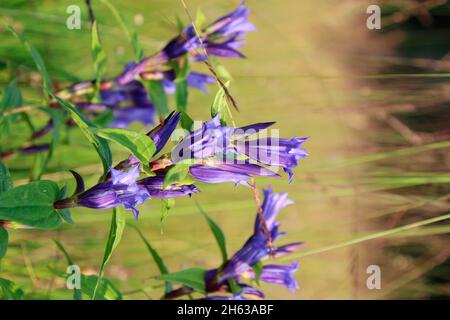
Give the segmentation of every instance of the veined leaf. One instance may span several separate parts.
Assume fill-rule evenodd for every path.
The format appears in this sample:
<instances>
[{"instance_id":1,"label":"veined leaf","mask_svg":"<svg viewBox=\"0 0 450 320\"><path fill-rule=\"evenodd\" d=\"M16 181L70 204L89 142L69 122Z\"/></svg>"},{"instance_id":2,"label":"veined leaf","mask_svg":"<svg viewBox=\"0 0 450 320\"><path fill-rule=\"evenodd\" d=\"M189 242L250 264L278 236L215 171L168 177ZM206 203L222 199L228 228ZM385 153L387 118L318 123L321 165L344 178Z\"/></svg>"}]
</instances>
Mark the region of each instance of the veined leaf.
<instances>
[{"instance_id":1,"label":"veined leaf","mask_svg":"<svg viewBox=\"0 0 450 320\"><path fill-rule=\"evenodd\" d=\"M22 34L17 32L11 25L7 25L7 29L15 36L19 39L29 52L35 64L43 79L43 84L44 94L47 99L48 93L52 91L52 86L49 75L46 68L43 60L39 53L27 40Z\"/></svg>"},{"instance_id":2,"label":"veined leaf","mask_svg":"<svg viewBox=\"0 0 450 320\"><path fill-rule=\"evenodd\" d=\"M101 290L102 280L103 279L107 264L111 257L113 252L121 241L122 236L125 225L125 221L126 213L123 207L119 206L114 208L112 218L111 225L105 250L97 282L91 296L94 301L97 297L97 290Z\"/></svg>"},{"instance_id":3,"label":"veined leaf","mask_svg":"<svg viewBox=\"0 0 450 320\"><path fill-rule=\"evenodd\" d=\"M7 167L1 161L0 163L0 194L7 191L12 188L12 183L9 171Z\"/></svg>"},{"instance_id":4,"label":"veined leaf","mask_svg":"<svg viewBox=\"0 0 450 320\"><path fill-rule=\"evenodd\" d=\"M152 157L156 150L156 146L152 139L145 134L118 128L105 128L103 129L95 129L94 132L99 136L105 139L119 143L121 145L131 152L142 164L147 165L150 161Z\"/></svg>"},{"instance_id":5,"label":"veined leaf","mask_svg":"<svg viewBox=\"0 0 450 320\"><path fill-rule=\"evenodd\" d=\"M110 10L115 18L119 23L122 28L125 32L133 47L135 54L136 61L140 61L143 57L143 50L140 43L138 35L136 32L125 19L121 13L112 5L110 1L106 0L101 0Z\"/></svg>"},{"instance_id":6,"label":"veined leaf","mask_svg":"<svg viewBox=\"0 0 450 320\"><path fill-rule=\"evenodd\" d=\"M0 195L0 220L14 221L27 226L38 228L49 229L57 227L61 224L61 219L59 214L53 207L53 203L57 200L59 193L59 189L57 184L51 181L41 180L24 185L19 186L1 194Z\"/></svg>"},{"instance_id":7,"label":"veined leaf","mask_svg":"<svg viewBox=\"0 0 450 320\"><path fill-rule=\"evenodd\" d=\"M178 283L189 287L201 293L205 293L205 276L206 270L199 268L191 268L187 269L177 272L163 275L155 277L158 279L174 283Z\"/></svg>"},{"instance_id":8,"label":"veined leaf","mask_svg":"<svg viewBox=\"0 0 450 320\"><path fill-rule=\"evenodd\" d=\"M224 234L220 227L216 224L214 220L210 218L208 214L202 208L196 200L195 202L200 212L206 220L215 238L221 252L223 264L224 263L226 262L228 258L226 246L226 242Z\"/></svg>"},{"instance_id":9,"label":"veined leaf","mask_svg":"<svg viewBox=\"0 0 450 320\"><path fill-rule=\"evenodd\" d=\"M161 82L162 81L154 80L150 80L145 82L148 92L150 99L154 104L156 108L161 115L167 115L169 112L167 95Z\"/></svg>"},{"instance_id":10,"label":"veined leaf","mask_svg":"<svg viewBox=\"0 0 450 320\"><path fill-rule=\"evenodd\" d=\"M55 100L70 114L72 118L75 122L80 128L84 134L94 147L99 155L101 159L105 175L109 170L111 166L112 161L112 157L110 149L108 143L105 139L98 136L93 132L96 128L89 120L74 107L69 103L54 95L52 95Z\"/></svg>"}]
</instances>

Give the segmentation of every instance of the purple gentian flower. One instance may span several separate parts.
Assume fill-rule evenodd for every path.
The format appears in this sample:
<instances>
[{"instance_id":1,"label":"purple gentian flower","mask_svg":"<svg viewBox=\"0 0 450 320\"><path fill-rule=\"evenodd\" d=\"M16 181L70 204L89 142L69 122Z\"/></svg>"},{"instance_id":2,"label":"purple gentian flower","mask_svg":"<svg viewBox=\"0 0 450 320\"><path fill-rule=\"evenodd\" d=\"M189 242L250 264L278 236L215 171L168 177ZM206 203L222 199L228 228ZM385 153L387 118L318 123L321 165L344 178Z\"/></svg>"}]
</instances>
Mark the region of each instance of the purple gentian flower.
<instances>
[{"instance_id":1,"label":"purple gentian flower","mask_svg":"<svg viewBox=\"0 0 450 320\"><path fill-rule=\"evenodd\" d=\"M181 113L177 112L173 112L167 116L163 122L147 133L147 134L154 142L156 146L156 150L154 154L157 154L166 144L176 127L181 117Z\"/></svg>"},{"instance_id":2,"label":"purple gentian flower","mask_svg":"<svg viewBox=\"0 0 450 320\"><path fill-rule=\"evenodd\" d=\"M303 144L308 138L294 138L290 139L274 138L268 138L266 139L261 139L246 141L243 143L238 143L236 149L238 153L243 154L260 163L271 166L283 168L284 171L289 174L289 182L291 182L293 175L292 168L297 167L297 161L309 155L302 147Z\"/></svg>"},{"instance_id":3,"label":"purple gentian flower","mask_svg":"<svg viewBox=\"0 0 450 320\"><path fill-rule=\"evenodd\" d=\"M111 169L111 179L107 181L100 183L76 196L75 205L96 209L109 209L121 205L125 208L132 211L136 220L139 213L135 206L143 203L146 199L150 197L149 193L145 188L141 188L136 182L136 180L139 176L139 165L138 165L125 172L113 169Z\"/></svg>"},{"instance_id":4,"label":"purple gentian flower","mask_svg":"<svg viewBox=\"0 0 450 320\"><path fill-rule=\"evenodd\" d=\"M231 127L222 127L220 123L220 115L218 114L209 121L204 123L201 128L192 132L183 138L171 152L172 161L177 162L188 159L204 159L219 153L225 153L228 145L230 136L234 129Z\"/></svg>"},{"instance_id":5,"label":"purple gentian flower","mask_svg":"<svg viewBox=\"0 0 450 320\"><path fill-rule=\"evenodd\" d=\"M139 186L145 188L151 198L173 198L185 196L189 196L200 191L195 185L177 185L173 184L163 188L165 176L154 176L139 180L137 183Z\"/></svg>"},{"instance_id":6,"label":"purple gentian flower","mask_svg":"<svg viewBox=\"0 0 450 320\"><path fill-rule=\"evenodd\" d=\"M242 248L221 268L213 278L217 285L231 278L235 279L244 275L256 264L264 258L271 254L274 256L280 256L288 254L299 247L303 243L294 243L277 247L268 247L268 240L263 231L259 220L259 216L257 216L254 227L254 233L246 242ZM278 238L285 234L278 231L279 223L275 221L276 216L281 209L292 203L287 197L287 193L273 193L270 187L264 191L264 201L261 208L267 228L270 233L271 241L275 242Z\"/></svg>"},{"instance_id":7,"label":"purple gentian flower","mask_svg":"<svg viewBox=\"0 0 450 320\"><path fill-rule=\"evenodd\" d=\"M297 270L298 266L298 262L295 262L290 265L267 265L263 266L262 271L260 276L260 280L268 283L282 285L291 290L291 292L295 292L295 289L299 288L298 284L293 275Z\"/></svg>"},{"instance_id":8,"label":"purple gentian flower","mask_svg":"<svg viewBox=\"0 0 450 320\"><path fill-rule=\"evenodd\" d=\"M206 84L214 84L216 80L212 77L206 74L195 72L190 72L188 76L187 77L187 82L189 86L196 88L206 93L208 93L206 86Z\"/></svg>"},{"instance_id":9,"label":"purple gentian flower","mask_svg":"<svg viewBox=\"0 0 450 320\"><path fill-rule=\"evenodd\" d=\"M203 36L200 42L192 25L187 26L183 32L178 36L170 41L163 50L169 59L173 59L182 56L188 52L194 55L195 60L200 61L206 58L202 50L200 50L202 41L208 54L223 57L236 57L241 58L245 56L237 50L242 47L243 43L242 37L248 32L256 29L251 23L247 21L250 10L242 3L237 9L217 20L202 31Z\"/></svg>"},{"instance_id":10,"label":"purple gentian flower","mask_svg":"<svg viewBox=\"0 0 450 320\"><path fill-rule=\"evenodd\" d=\"M277 174L263 167L253 164L248 163L234 164L229 164L221 162L215 163L211 161L207 161L207 164L200 164L191 166L189 170L191 175L198 181L206 183L217 183L234 182L236 185L241 184L246 186L250 186L247 181L254 176L265 176L278 177Z\"/></svg>"},{"instance_id":11,"label":"purple gentian flower","mask_svg":"<svg viewBox=\"0 0 450 320\"><path fill-rule=\"evenodd\" d=\"M299 288L298 284L293 275L298 269L298 262L294 262L289 265L276 265L272 264L263 266L261 272L259 276L259 280L266 282L271 284L282 285L291 290L293 294L297 288ZM241 276L255 279L255 273L252 268L250 269Z\"/></svg>"}]
</instances>

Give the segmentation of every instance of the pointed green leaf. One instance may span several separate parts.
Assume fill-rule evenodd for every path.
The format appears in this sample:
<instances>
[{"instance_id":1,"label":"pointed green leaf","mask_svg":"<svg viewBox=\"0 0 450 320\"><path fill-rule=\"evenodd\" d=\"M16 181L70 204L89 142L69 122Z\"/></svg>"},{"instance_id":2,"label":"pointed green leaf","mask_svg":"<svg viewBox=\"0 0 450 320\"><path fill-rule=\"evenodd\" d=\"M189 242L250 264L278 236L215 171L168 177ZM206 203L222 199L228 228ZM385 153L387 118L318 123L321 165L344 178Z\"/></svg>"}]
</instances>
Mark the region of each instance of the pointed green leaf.
<instances>
[{"instance_id":1,"label":"pointed green leaf","mask_svg":"<svg viewBox=\"0 0 450 320\"><path fill-rule=\"evenodd\" d=\"M55 100L69 113L72 118L82 131L87 138L95 148L101 159L103 165L104 173L108 172L111 166L112 161L112 157L110 149L108 143L105 139L98 136L93 132L96 128L84 115L79 112L76 108L66 101L54 95L52 95Z\"/></svg>"},{"instance_id":2,"label":"pointed green leaf","mask_svg":"<svg viewBox=\"0 0 450 320\"><path fill-rule=\"evenodd\" d=\"M55 182L44 180L40 180L16 187L4 193L0 194L0 220L14 221L31 227L47 229L55 228L61 224L61 219L59 214L53 207L53 203L57 200L59 193L59 188Z\"/></svg>"},{"instance_id":3,"label":"pointed green leaf","mask_svg":"<svg viewBox=\"0 0 450 320\"><path fill-rule=\"evenodd\" d=\"M191 164L190 160L186 162L180 162L174 165L173 167L169 169L165 176L163 187L164 189L173 184L183 185L184 184L190 184L193 182L193 178L192 178L189 173L189 169Z\"/></svg>"},{"instance_id":4,"label":"pointed green leaf","mask_svg":"<svg viewBox=\"0 0 450 320\"><path fill-rule=\"evenodd\" d=\"M205 21L206 23L206 18L204 14L203 13L199 7L197 10L195 21L195 25L198 30L201 30L204 26Z\"/></svg>"},{"instance_id":5,"label":"pointed green leaf","mask_svg":"<svg viewBox=\"0 0 450 320\"><path fill-rule=\"evenodd\" d=\"M112 218L111 225L105 250L98 278L97 279L97 283L91 295L92 299L97 299L97 290L101 290L102 281L106 268L106 266L112 255L112 254L120 242L122 237L123 232L126 222L125 223L126 214L125 209L119 206L113 209L113 213Z\"/></svg>"},{"instance_id":6,"label":"pointed green leaf","mask_svg":"<svg viewBox=\"0 0 450 320\"><path fill-rule=\"evenodd\" d=\"M167 95L161 82L162 81L154 80L145 81L148 92L150 99L154 104L158 112L162 115L166 115L169 113L168 100Z\"/></svg>"},{"instance_id":7,"label":"pointed green leaf","mask_svg":"<svg viewBox=\"0 0 450 320\"><path fill-rule=\"evenodd\" d=\"M227 108L228 108L226 95L224 89L221 87L218 91L214 99L213 103L211 107L211 116L213 117L220 113L220 116L221 124L225 126L227 122L228 118L228 112ZM225 85L228 87L229 83L228 81Z\"/></svg>"},{"instance_id":8,"label":"pointed green leaf","mask_svg":"<svg viewBox=\"0 0 450 320\"><path fill-rule=\"evenodd\" d=\"M96 129L94 132L99 136L105 139L119 143L121 145L131 152L142 164L147 165L150 161L152 157L156 150L156 146L152 139L145 134L123 129L115 128L106 128L102 129Z\"/></svg>"},{"instance_id":9,"label":"pointed green leaf","mask_svg":"<svg viewBox=\"0 0 450 320\"><path fill-rule=\"evenodd\" d=\"M163 260L159 254L145 237L140 230L136 227L134 227L145 244L147 248L158 268L161 274L165 274L169 273L168 269L165 264ZM165 291L166 293L172 291L172 287L170 283L166 283L166 287Z\"/></svg>"},{"instance_id":10,"label":"pointed green leaf","mask_svg":"<svg viewBox=\"0 0 450 320\"><path fill-rule=\"evenodd\" d=\"M199 268L191 268L187 269L177 272L163 275L155 277L158 279L187 286L201 293L205 293L205 279L204 281L206 270Z\"/></svg>"},{"instance_id":11,"label":"pointed green leaf","mask_svg":"<svg viewBox=\"0 0 450 320\"><path fill-rule=\"evenodd\" d=\"M223 264L227 261L228 257L227 253L225 237L223 232L220 227L216 224L214 220L209 217L209 216L203 209L199 204L197 201L196 204L200 212L204 217L208 223L209 227L213 234L215 238L221 252Z\"/></svg>"}]
</instances>

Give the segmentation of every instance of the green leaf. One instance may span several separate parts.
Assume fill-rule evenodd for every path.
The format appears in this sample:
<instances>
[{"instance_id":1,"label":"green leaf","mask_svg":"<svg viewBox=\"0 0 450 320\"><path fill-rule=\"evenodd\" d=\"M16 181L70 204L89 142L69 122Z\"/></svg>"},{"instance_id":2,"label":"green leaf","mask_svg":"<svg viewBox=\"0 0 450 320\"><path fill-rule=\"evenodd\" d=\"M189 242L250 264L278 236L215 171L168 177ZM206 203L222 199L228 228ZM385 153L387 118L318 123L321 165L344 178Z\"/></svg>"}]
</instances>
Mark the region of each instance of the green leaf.
<instances>
[{"instance_id":1,"label":"green leaf","mask_svg":"<svg viewBox=\"0 0 450 320\"><path fill-rule=\"evenodd\" d=\"M205 279L204 281L206 270L199 268L190 268L177 272L163 275L155 277L158 279L174 283L178 283L189 287L201 293L205 293Z\"/></svg>"},{"instance_id":2,"label":"green leaf","mask_svg":"<svg viewBox=\"0 0 450 320\"><path fill-rule=\"evenodd\" d=\"M254 279L259 286L260 283L260 277L263 270L263 266L261 262L259 261L254 265L252 266L253 272L254 270L255 275Z\"/></svg>"},{"instance_id":3,"label":"green leaf","mask_svg":"<svg viewBox=\"0 0 450 320\"><path fill-rule=\"evenodd\" d=\"M55 228L61 224L61 219L59 214L53 207L53 203L57 200L59 193L59 189L57 184L51 181L44 180L40 180L16 187L4 193L0 194L0 220L16 221L21 224L26 225L31 227L47 229Z\"/></svg>"},{"instance_id":4,"label":"green leaf","mask_svg":"<svg viewBox=\"0 0 450 320\"><path fill-rule=\"evenodd\" d=\"M44 62L38 51L32 46L22 34L17 32L11 25L7 25L7 29L15 36L19 39L29 52L35 64L43 79L43 83L44 95L47 99L49 93L52 89L52 84Z\"/></svg>"},{"instance_id":5,"label":"green leaf","mask_svg":"<svg viewBox=\"0 0 450 320\"><path fill-rule=\"evenodd\" d=\"M12 183L9 171L7 167L1 161L0 163L0 194L7 191L12 188Z\"/></svg>"},{"instance_id":6,"label":"green leaf","mask_svg":"<svg viewBox=\"0 0 450 320\"><path fill-rule=\"evenodd\" d=\"M0 259L2 259L6 254L8 247L8 233L6 229L2 227L0 227Z\"/></svg>"},{"instance_id":7,"label":"green leaf","mask_svg":"<svg viewBox=\"0 0 450 320\"><path fill-rule=\"evenodd\" d=\"M216 224L214 220L209 217L209 216L203 209L197 201L195 201L196 204L200 212L206 220L215 238L221 252L222 258L223 263L227 262L228 257L227 252L226 246L226 242L224 234L220 227Z\"/></svg>"},{"instance_id":8,"label":"green leaf","mask_svg":"<svg viewBox=\"0 0 450 320\"><path fill-rule=\"evenodd\" d=\"M0 278L0 286L2 294L1 298L8 300L22 300L23 298L24 293L22 289L18 287L15 283L9 280L2 278Z\"/></svg>"},{"instance_id":9,"label":"green leaf","mask_svg":"<svg viewBox=\"0 0 450 320\"><path fill-rule=\"evenodd\" d=\"M168 101L167 95L161 82L162 81L154 80L150 80L145 82L149 95L150 99L154 104L158 112L162 115L168 115L169 112Z\"/></svg>"},{"instance_id":10,"label":"green leaf","mask_svg":"<svg viewBox=\"0 0 450 320\"><path fill-rule=\"evenodd\" d=\"M163 233L163 232L165 221L171 209L174 207L175 203L175 199L171 198L167 198L169 199L161 199L161 215L160 219L161 227L161 233Z\"/></svg>"},{"instance_id":11,"label":"green leaf","mask_svg":"<svg viewBox=\"0 0 450 320\"><path fill-rule=\"evenodd\" d=\"M17 86L17 82L15 78L6 86L4 90L2 95L2 99L0 103L0 117L4 116L3 115L3 112L9 109L23 105L23 99L20 91ZM1 122L1 117L0 120Z\"/></svg>"},{"instance_id":12,"label":"green leaf","mask_svg":"<svg viewBox=\"0 0 450 320\"><path fill-rule=\"evenodd\" d=\"M195 21L195 25L196 27L199 31L203 28L205 21L206 23L206 18L204 14L203 13L199 7L197 10Z\"/></svg>"},{"instance_id":13,"label":"green leaf","mask_svg":"<svg viewBox=\"0 0 450 320\"><path fill-rule=\"evenodd\" d=\"M190 131L192 127L194 121L186 114L188 113L182 112L181 114L180 123L182 128L188 131Z\"/></svg>"},{"instance_id":14,"label":"green leaf","mask_svg":"<svg viewBox=\"0 0 450 320\"><path fill-rule=\"evenodd\" d=\"M112 157L110 149L107 140L103 139L95 134L94 131L97 128L88 119L69 103L54 95L52 95L55 100L70 114L72 118L75 122L80 128L84 134L94 147L99 155L103 164L104 174L108 172L111 166L112 162Z\"/></svg>"},{"instance_id":15,"label":"green leaf","mask_svg":"<svg viewBox=\"0 0 450 320\"><path fill-rule=\"evenodd\" d=\"M96 20L92 23L91 36L91 49L94 66L96 82L96 90L95 94L94 101L99 101L98 93L99 87L103 77L106 71L106 55L104 51L100 42L97 24Z\"/></svg>"},{"instance_id":16,"label":"green leaf","mask_svg":"<svg viewBox=\"0 0 450 320\"><path fill-rule=\"evenodd\" d=\"M64 221L65 221L70 224L74 224L74 222L71 216L71 213L70 208L63 208L65 209L60 209L59 212ZM58 200L65 199L67 195L67 185L66 185L62 188L61 189L58 198Z\"/></svg>"},{"instance_id":17,"label":"green leaf","mask_svg":"<svg viewBox=\"0 0 450 320\"><path fill-rule=\"evenodd\" d=\"M189 174L189 170L191 163L190 161L186 162L180 162L176 164L171 168L170 168L166 174L164 181L163 188L164 189L173 184L177 184L179 185L184 184L188 184L192 183L192 179Z\"/></svg>"},{"instance_id":18,"label":"green leaf","mask_svg":"<svg viewBox=\"0 0 450 320\"><path fill-rule=\"evenodd\" d=\"M142 164L147 165L150 161L152 157L156 150L156 146L152 139L145 134L118 128L105 128L103 129L95 129L95 133L99 136L105 139L119 143L121 145L131 152Z\"/></svg>"},{"instance_id":19,"label":"green leaf","mask_svg":"<svg viewBox=\"0 0 450 320\"><path fill-rule=\"evenodd\" d=\"M213 103L211 107L211 116L213 117L220 113L220 117L221 123L224 127L226 125L228 117L228 107L226 95L224 89L221 87L216 94ZM229 83L228 81L224 86L228 87Z\"/></svg>"},{"instance_id":20,"label":"green leaf","mask_svg":"<svg viewBox=\"0 0 450 320\"><path fill-rule=\"evenodd\" d=\"M113 252L121 241L122 236L125 225L126 212L125 212L124 208L119 206L113 209L113 213L112 218L111 225L105 250L99 274L97 283L95 287L91 296L94 301L97 297L97 290L101 289L101 284L106 268L106 266L111 257Z\"/></svg>"},{"instance_id":21,"label":"green leaf","mask_svg":"<svg viewBox=\"0 0 450 320\"><path fill-rule=\"evenodd\" d=\"M188 98L188 87L187 80L185 79L180 81L176 82L176 89L175 93L176 105L176 110L182 112L186 112L187 108Z\"/></svg>"},{"instance_id":22,"label":"green leaf","mask_svg":"<svg viewBox=\"0 0 450 320\"><path fill-rule=\"evenodd\" d=\"M105 4L109 8L113 15L120 25L125 32L133 47L135 54L136 61L140 61L143 57L144 56L142 47L141 46L138 35L134 29L131 26L125 19L121 13L107 0L101 0L101 2Z\"/></svg>"},{"instance_id":23,"label":"green leaf","mask_svg":"<svg viewBox=\"0 0 450 320\"><path fill-rule=\"evenodd\" d=\"M91 275L87 276L82 274L81 277L81 288L82 292L90 297L94 297L95 294L95 300L121 300L122 296L121 292L115 287L111 281L106 278L100 277L95 275Z\"/></svg>"},{"instance_id":24,"label":"green leaf","mask_svg":"<svg viewBox=\"0 0 450 320\"><path fill-rule=\"evenodd\" d=\"M143 241L157 266L161 274L168 274L169 272L163 260L156 250L153 247L138 228L133 226L138 233L140 237ZM165 291L166 293L172 291L172 287L171 284L167 282Z\"/></svg>"}]
</instances>

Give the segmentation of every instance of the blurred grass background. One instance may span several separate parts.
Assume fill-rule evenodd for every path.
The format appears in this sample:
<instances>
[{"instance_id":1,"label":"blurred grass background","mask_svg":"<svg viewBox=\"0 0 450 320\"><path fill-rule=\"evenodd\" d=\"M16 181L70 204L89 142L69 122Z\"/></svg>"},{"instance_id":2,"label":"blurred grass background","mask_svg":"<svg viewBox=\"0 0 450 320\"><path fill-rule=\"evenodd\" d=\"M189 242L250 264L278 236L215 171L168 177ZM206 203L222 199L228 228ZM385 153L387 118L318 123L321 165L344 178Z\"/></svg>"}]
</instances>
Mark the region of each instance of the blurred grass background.
<instances>
[{"instance_id":1,"label":"blurred grass background","mask_svg":"<svg viewBox=\"0 0 450 320\"><path fill-rule=\"evenodd\" d=\"M221 60L233 77L231 90L241 109L234 117L238 125L276 120L282 137L309 136L306 148L311 156L301 162L290 186L285 179L258 179L258 186L265 187L272 184L276 192L288 192L295 204L284 209L279 218L282 228L289 233L282 242L305 241L304 251L311 250L380 230L388 229L448 212L449 206L449 141L449 8L445 1L290 1L248 0L247 4L252 10L250 19L258 29L249 35L243 51L248 58L244 60ZM301 260L297 278L301 288L294 295L282 287L263 285L268 299L432 298L449 297L448 285L450 280L448 223L444 222L400 235L308 256ZM74 226L67 225L56 231L19 230L10 232L10 249L1 266L1 276L15 281L29 293L28 298L71 298L62 280L54 278L48 269L49 265L65 270L65 263L51 239L60 240L84 272L98 273L109 227L110 211L73 209ZM52 79L61 84L93 77L90 48L90 31L84 1L61 1L1 0L0 17L23 32L43 56ZM139 226L164 259L171 272L187 267L216 267L220 262L220 254L204 220L191 199L179 199L170 214L161 233L159 201L149 201L141 208L139 221L135 223L130 213L129 222ZM228 185L199 185L202 192L194 197L225 231L229 253L239 249L251 232L256 210L250 189ZM134 229L128 228L107 269L107 275L129 299L158 299L162 291L159 283L150 279L159 272ZM187 23L186 13L178 0L126 1L110 1L135 25L147 55L161 48L177 32L176 15ZM101 169L90 145L76 128L63 134L63 145L55 156L45 177L74 186L67 169L75 169L84 175L88 186L96 182ZM0 80L3 87L15 75L27 100L32 101L39 96L38 77L31 59L21 45L0 24ZM93 7L100 25L100 34L108 59L108 76L116 75L134 56L125 35L106 7L93 0ZM193 14L199 6L210 21L234 9L239 1L191 1L187 4ZM189 112L194 119L208 119L212 96L191 90ZM27 181L33 157L18 157L7 161L16 185ZM81 6L83 23L81 30L68 30L65 25L67 7L73 4ZM366 29L367 5L377 3L382 7L382 30ZM380 265L382 273L382 290L368 290L366 286L366 267L373 264ZM2 149L21 145L28 133L25 127L0 138ZM127 155L113 145L115 162ZM395 150L408 149L411 155L397 156ZM422 152L420 148L440 142L436 148ZM35 126L45 122L44 116ZM133 129L144 130L138 124Z\"/></svg>"}]
</instances>

